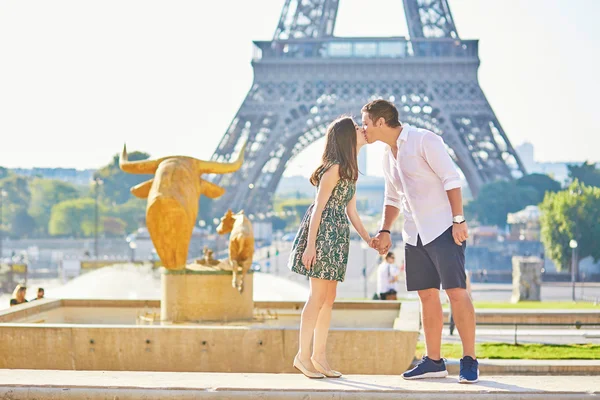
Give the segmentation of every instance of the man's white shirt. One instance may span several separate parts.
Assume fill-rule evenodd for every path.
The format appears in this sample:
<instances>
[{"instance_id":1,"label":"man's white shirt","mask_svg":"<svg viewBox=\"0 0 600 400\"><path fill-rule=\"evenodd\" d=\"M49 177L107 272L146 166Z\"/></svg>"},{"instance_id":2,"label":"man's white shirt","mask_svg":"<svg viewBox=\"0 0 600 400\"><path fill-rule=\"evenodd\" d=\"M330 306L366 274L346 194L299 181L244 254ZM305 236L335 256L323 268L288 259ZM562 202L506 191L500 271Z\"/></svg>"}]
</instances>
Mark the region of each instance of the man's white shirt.
<instances>
[{"instance_id":1,"label":"man's white shirt","mask_svg":"<svg viewBox=\"0 0 600 400\"><path fill-rule=\"evenodd\" d=\"M398 153L395 159L391 147L387 146L383 160L383 167L385 179L385 195L384 206L388 205L393 206L403 211L404 218L403 241L416 247L418 235L424 245L429 243L438 237L452 225L452 212L446 191L461 187L461 180L457 169L449 155L441 137L430 131L405 124L397 141Z\"/></svg>"}]
</instances>

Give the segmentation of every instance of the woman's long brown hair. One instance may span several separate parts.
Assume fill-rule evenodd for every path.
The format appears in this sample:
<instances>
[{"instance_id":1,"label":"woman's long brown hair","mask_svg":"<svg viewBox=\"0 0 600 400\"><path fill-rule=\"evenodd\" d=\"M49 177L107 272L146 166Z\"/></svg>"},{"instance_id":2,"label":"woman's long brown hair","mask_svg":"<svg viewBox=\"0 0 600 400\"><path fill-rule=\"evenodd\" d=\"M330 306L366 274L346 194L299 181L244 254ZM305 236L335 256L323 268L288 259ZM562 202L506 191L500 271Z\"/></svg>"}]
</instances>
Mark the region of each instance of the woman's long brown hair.
<instances>
[{"instance_id":1,"label":"woman's long brown hair","mask_svg":"<svg viewBox=\"0 0 600 400\"><path fill-rule=\"evenodd\" d=\"M333 121L328 127L326 134L326 142L321 164L313 173L310 179L311 184L318 186L323 171L329 168L335 163L339 163L339 171L341 179L357 180L359 172L357 158L357 147L356 128L352 118L344 116Z\"/></svg>"}]
</instances>

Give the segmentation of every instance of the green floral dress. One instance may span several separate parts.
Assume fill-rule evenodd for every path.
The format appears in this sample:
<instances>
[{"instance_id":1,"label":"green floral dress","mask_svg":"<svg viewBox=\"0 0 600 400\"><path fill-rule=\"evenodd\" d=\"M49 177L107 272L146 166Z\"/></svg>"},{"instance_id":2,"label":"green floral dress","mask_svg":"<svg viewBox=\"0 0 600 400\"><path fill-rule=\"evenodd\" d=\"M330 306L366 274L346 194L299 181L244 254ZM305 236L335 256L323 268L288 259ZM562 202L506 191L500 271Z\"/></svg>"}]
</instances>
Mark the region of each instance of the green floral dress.
<instances>
[{"instance_id":1,"label":"green floral dress","mask_svg":"<svg viewBox=\"0 0 600 400\"><path fill-rule=\"evenodd\" d=\"M348 260L349 246L349 223L346 211L346 206L355 194L356 186L354 180L340 179L335 186L322 214L321 221L317 234L316 243L316 261L310 270L306 269L302 262L302 256L306 248L308 239L310 218L315 203L310 206L301 222L299 230L294 241L288 265L293 272L315 278L340 281L344 280ZM322 176L326 169L321 172Z\"/></svg>"}]
</instances>

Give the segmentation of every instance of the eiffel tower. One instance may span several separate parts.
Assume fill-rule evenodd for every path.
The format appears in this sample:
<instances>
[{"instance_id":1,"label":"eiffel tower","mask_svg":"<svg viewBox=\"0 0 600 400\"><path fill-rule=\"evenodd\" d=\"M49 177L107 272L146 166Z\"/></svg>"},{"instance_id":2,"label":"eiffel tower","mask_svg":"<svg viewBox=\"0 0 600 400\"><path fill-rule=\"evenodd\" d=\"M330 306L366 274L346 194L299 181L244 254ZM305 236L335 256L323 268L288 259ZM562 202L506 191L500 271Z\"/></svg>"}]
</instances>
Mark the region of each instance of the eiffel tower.
<instances>
[{"instance_id":1,"label":"eiffel tower","mask_svg":"<svg viewBox=\"0 0 600 400\"><path fill-rule=\"evenodd\" d=\"M213 181L227 189L227 193L213 204L212 210L218 215L228 208L243 209L250 213L263 213L271 210L272 197L288 164L309 145L323 136L328 123L341 114L360 115L360 108L371 99L382 98L393 101L399 109L401 121L430 130L442 136L452 157L465 176L472 192L475 197L483 184L500 179L511 179L522 175L525 170L479 85L477 75L479 65L478 40L460 40L447 0L403 0L410 37L350 38L333 36L339 0L286 0L273 39L269 41L255 41L253 60L254 83L212 157L213 161L228 161L235 158L244 142L248 142L245 165L236 174L214 176Z\"/></svg>"}]
</instances>

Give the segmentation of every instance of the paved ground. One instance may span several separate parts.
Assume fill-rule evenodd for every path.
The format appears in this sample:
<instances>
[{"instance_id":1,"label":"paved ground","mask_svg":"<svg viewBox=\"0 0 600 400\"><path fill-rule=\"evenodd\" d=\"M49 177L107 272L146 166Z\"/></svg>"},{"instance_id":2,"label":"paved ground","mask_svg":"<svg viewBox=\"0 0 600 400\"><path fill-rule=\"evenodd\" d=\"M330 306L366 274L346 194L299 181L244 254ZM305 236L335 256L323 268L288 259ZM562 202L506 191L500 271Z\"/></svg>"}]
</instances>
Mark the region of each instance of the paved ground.
<instances>
[{"instance_id":1,"label":"paved ground","mask_svg":"<svg viewBox=\"0 0 600 400\"><path fill-rule=\"evenodd\" d=\"M498 399L502 398L537 399L566 398L571 399L596 398L600 393L600 379L596 376L483 376L479 383L471 385L458 384L455 376L437 380L405 381L397 376L382 376L350 375L340 379L310 380L299 374L248 374L100 371L68 371L0 370L0 398L14 399L29 398L43 399L50 398L84 398L88 399L105 398L142 398L147 399L170 398L184 399L199 398L259 398L346 399L371 398L418 399L460 399L468 395L469 399L488 398Z\"/></svg>"}]
</instances>

